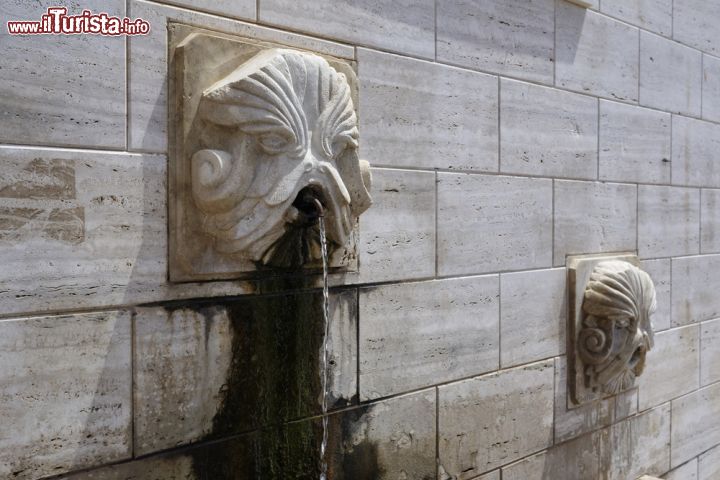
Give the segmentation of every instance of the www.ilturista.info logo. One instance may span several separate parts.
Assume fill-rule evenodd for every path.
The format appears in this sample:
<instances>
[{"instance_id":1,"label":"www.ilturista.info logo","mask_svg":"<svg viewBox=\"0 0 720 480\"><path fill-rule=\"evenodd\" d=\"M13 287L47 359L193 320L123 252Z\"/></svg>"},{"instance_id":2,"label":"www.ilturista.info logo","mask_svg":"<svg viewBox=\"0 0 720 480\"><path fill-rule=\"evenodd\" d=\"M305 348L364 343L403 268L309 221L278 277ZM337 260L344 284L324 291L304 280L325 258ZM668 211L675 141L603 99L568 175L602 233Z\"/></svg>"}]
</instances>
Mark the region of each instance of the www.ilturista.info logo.
<instances>
[{"instance_id":1,"label":"www.ilturista.info logo","mask_svg":"<svg viewBox=\"0 0 720 480\"><path fill-rule=\"evenodd\" d=\"M71 35L76 34L88 34L112 36L127 35L147 35L150 31L150 23L140 18L134 20L112 16L106 13L93 13L89 10L84 10L78 15L69 15L66 7L50 7L39 21L7 21L7 28L10 35L59 34Z\"/></svg>"}]
</instances>

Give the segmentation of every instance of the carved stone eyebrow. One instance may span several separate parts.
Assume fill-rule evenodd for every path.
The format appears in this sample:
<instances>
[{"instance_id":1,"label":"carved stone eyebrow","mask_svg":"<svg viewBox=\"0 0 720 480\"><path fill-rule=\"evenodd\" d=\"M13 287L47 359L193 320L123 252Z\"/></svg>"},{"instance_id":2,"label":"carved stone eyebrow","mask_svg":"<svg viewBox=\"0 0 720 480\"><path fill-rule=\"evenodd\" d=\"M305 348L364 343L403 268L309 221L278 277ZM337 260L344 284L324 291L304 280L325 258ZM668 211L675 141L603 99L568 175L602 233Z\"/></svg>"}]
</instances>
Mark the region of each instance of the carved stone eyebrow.
<instances>
[{"instance_id":1,"label":"carved stone eyebrow","mask_svg":"<svg viewBox=\"0 0 720 480\"><path fill-rule=\"evenodd\" d=\"M219 125L239 127L241 131L252 135L273 134L285 139L293 147L288 151L297 156L304 156L310 147L310 137L314 149L329 159L339 152L334 151L337 144L357 146L357 119L349 87L343 75L339 73L320 57L286 49L270 49L259 54L241 67L203 92L204 107L200 113L208 120Z\"/></svg>"}]
</instances>

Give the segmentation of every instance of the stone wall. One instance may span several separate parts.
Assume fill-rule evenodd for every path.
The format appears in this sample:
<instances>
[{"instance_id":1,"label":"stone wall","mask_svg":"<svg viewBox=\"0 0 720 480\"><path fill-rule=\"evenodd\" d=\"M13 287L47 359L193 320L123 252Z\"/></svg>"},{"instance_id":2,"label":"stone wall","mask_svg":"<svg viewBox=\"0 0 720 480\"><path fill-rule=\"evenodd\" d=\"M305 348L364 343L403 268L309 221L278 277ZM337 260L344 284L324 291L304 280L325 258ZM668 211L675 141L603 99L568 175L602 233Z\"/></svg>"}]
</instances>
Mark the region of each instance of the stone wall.
<instances>
[{"instance_id":1,"label":"stone wall","mask_svg":"<svg viewBox=\"0 0 720 480\"><path fill-rule=\"evenodd\" d=\"M720 4L705 0L594 0L589 11L562 0L179 0L160 2L139 0L69 1L71 12L85 8L149 20L152 33L140 37L52 36L0 37L0 316L0 479L135 480L317 478L321 432L318 363L322 330L318 277L171 284L167 280L167 24L171 21L355 60L359 76L361 151L374 167L373 206L360 220L360 271L332 277L330 464L331 479L556 480L633 479L645 473L676 480L720 479L720 130ZM656 345L636 389L577 409L567 409L565 338L567 296L564 265L567 254L636 251L657 285ZM2 19L34 20L56 1L8 0L0 8Z\"/></svg>"}]
</instances>

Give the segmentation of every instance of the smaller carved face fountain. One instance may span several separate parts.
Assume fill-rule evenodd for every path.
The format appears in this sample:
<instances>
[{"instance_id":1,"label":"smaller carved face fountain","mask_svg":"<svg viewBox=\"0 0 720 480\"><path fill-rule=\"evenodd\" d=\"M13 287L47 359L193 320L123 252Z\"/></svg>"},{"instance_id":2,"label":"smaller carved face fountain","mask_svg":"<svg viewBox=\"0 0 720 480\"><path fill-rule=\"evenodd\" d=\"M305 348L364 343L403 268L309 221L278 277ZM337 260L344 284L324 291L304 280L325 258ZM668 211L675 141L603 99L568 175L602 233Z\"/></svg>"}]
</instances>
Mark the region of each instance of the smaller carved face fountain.
<instances>
[{"instance_id":1,"label":"smaller carved face fountain","mask_svg":"<svg viewBox=\"0 0 720 480\"><path fill-rule=\"evenodd\" d=\"M648 274L630 263L616 260L597 263L584 290L582 329L578 331L577 352L584 366L585 387L605 395L616 394L633 386L636 377L643 373L647 352L653 347L654 339L651 317L656 307L656 298L654 285Z\"/></svg>"}]
</instances>

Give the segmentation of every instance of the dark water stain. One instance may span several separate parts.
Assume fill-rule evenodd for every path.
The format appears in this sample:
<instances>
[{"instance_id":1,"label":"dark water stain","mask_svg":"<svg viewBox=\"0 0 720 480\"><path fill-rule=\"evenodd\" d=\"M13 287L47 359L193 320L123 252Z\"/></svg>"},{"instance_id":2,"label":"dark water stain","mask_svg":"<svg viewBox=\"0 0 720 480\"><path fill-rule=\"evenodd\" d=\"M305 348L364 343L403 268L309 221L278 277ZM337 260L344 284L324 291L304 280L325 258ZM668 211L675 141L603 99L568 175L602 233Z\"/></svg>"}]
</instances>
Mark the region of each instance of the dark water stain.
<instances>
[{"instance_id":1,"label":"dark water stain","mask_svg":"<svg viewBox=\"0 0 720 480\"><path fill-rule=\"evenodd\" d=\"M364 438L358 430L362 428L364 417L370 414L374 407L370 405L346 411L330 417L329 426L329 435L328 456L329 462L328 475L331 480L376 480L381 478L384 472L378 462L378 446Z\"/></svg>"},{"instance_id":2,"label":"dark water stain","mask_svg":"<svg viewBox=\"0 0 720 480\"><path fill-rule=\"evenodd\" d=\"M313 290L298 293L243 297L201 307L202 312L225 310L230 321L232 334L232 359L227 378L222 388L223 400L213 420L212 432L202 440L222 439L244 432L255 431L249 439L221 441L209 444L193 456L193 467L198 478L218 480L251 479L318 479L320 471L320 444L322 437L322 423L319 418L282 425L291 420L321 414L321 390L320 357L324 331L322 291ZM265 285L266 291L296 291L306 288L307 279L278 278ZM349 399L336 399L334 406L348 403ZM342 476L336 478L365 478Z\"/></svg>"}]
</instances>

